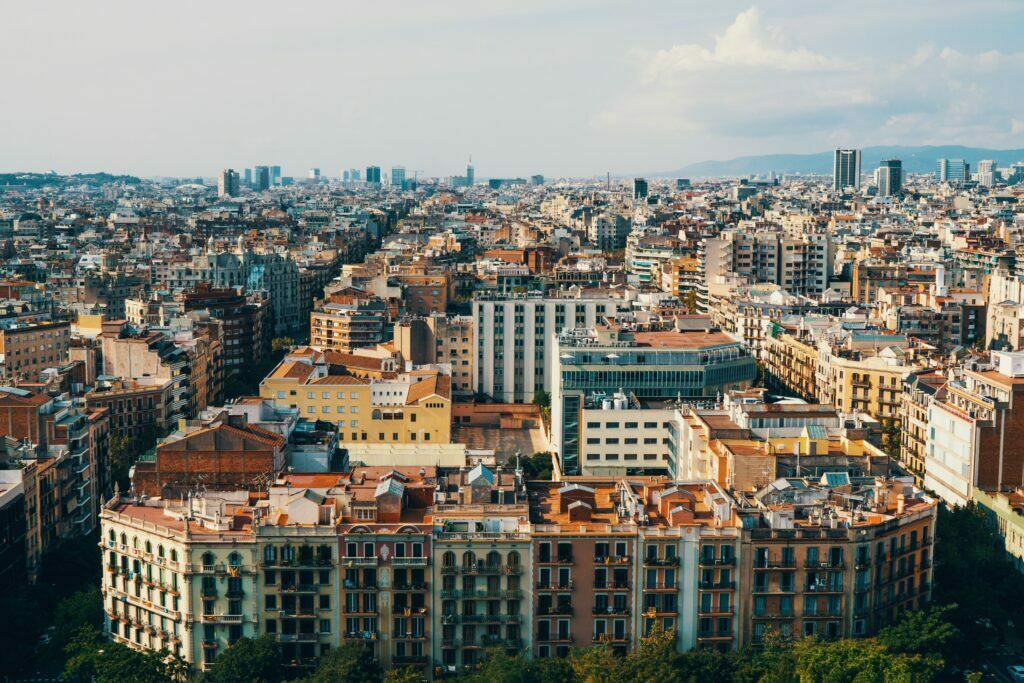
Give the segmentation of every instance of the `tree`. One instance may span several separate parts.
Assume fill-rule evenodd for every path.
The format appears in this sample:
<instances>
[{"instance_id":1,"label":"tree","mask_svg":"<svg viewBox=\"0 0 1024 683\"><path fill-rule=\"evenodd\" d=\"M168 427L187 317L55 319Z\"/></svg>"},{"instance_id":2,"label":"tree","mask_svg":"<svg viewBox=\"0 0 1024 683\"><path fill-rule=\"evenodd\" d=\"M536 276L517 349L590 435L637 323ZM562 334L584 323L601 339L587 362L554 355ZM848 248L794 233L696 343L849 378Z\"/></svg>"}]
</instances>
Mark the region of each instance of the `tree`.
<instances>
[{"instance_id":1,"label":"tree","mask_svg":"<svg viewBox=\"0 0 1024 683\"><path fill-rule=\"evenodd\" d=\"M286 337L278 337L271 340L271 350L276 354L284 355L295 343L293 338L285 336Z\"/></svg>"},{"instance_id":2,"label":"tree","mask_svg":"<svg viewBox=\"0 0 1024 683\"><path fill-rule=\"evenodd\" d=\"M576 680L587 683L617 683L626 679L622 674L622 660L617 657L611 648L606 645L600 645L587 648L575 648L570 651L568 658L569 666Z\"/></svg>"},{"instance_id":3,"label":"tree","mask_svg":"<svg viewBox=\"0 0 1024 683\"><path fill-rule=\"evenodd\" d=\"M961 665L977 663L982 647L997 639L1004 639L1013 632L1020 636L1019 596L1024 594L1024 578L1007 559L1002 539L991 529L984 510L971 501L967 506L948 509L940 507L936 530L939 541L935 544L934 604L952 606L945 617L960 633L956 646L947 653L948 661Z\"/></svg>"},{"instance_id":4,"label":"tree","mask_svg":"<svg viewBox=\"0 0 1024 683\"><path fill-rule=\"evenodd\" d=\"M646 637L641 639L636 651L628 654L621 666L623 680L652 681L681 680L681 656L676 650L676 636L674 631L665 631L657 624Z\"/></svg>"},{"instance_id":5,"label":"tree","mask_svg":"<svg viewBox=\"0 0 1024 683\"><path fill-rule=\"evenodd\" d=\"M362 643L354 641L348 641L340 647L329 651L326 655L322 656L318 667L308 679L306 683L362 683L366 681L375 681L381 679L381 671L379 665L374 659L372 649Z\"/></svg>"},{"instance_id":6,"label":"tree","mask_svg":"<svg viewBox=\"0 0 1024 683\"><path fill-rule=\"evenodd\" d=\"M877 640L891 652L896 653L930 655L944 657L950 646L957 642L959 635L958 629L948 621L947 616L956 608L955 604L943 606L933 606L926 610L906 612L899 622L883 629L878 633Z\"/></svg>"},{"instance_id":7,"label":"tree","mask_svg":"<svg viewBox=\"0 0 1024 683\"><path fill-rule=\"evenodd\" d=\"M109 440L109 453L111 472L111 476L124 491L130 488L129 472L137 457L130 439L127 435L112 434Z\"/></svg>"},{"instance_id":8,"label":"tree","mask_svg":"<svg viewBox=\"0 0 1024 683\"><path fill-rule=\"evenodd\" d=\"M683 301L687 314L693 315L697 314L698 308L697 295L696 291L691 289L692 290L687 291Z\"/></svg>"},{"instance_id":9,"label":"tree","mask_svg":"<svg viewBox=\"0 0 1024 683\"><path fill-rule=\"evenodd\" d=\"M181 659L165 651L159 653L138 651L118 643L106 641L100 631L94 627L86 626L79 629L68 644L65 650L68 657L62 678L67 681L77 681L84 683L170 683L184 678L187 668Z\"/></svg>"},{"instance_id":10,"label":"tree","mask_svg":"<svg viewBox=\"0 0 1024 683\"><path fill-rule=\"evenodd\" d=\"M55 609L53 619L54 631L50 646L57 653L63 653L64 649L82 627L102 628L104 618L102 594L98 588L92 588L87 590L75 593L62 600Z\"/></svg>"},{"instance_id":11,"label":"tree","mask_svg":"<svg viewBox=\"0 0 1024 683\"><path fill-rule=\"evenodd\" d=\"M382 683L420 683L424 677L421 671L414 667L405 667L395 668L387 672Z\"/></svg>"},{"instance_id":12,"label":"tree","mask_svg":"<svg viewBox=\"0 0 1024 683\"><path fill-rule=\"evenodd\" d=\"M531 456L521 457L520 462L524 474L524 478L528 480L551 480L553 469L552 452L538 452Z\"/></svg>"},{"instance_id":13,"label":"tree","mask_svg":"<svg viewBox=\"0 0 1024 683\"><path fill-rule=\"evenodd\" d=\"M916 683L933 680L941 670L941 664L922 656L890 653L876 638L844 639L828 642L822 642L811 639L799 641L793 646L797 657L797 670L801 683L859 683L863 681L884 681L888 683Z\"/></svg>"},{"instance_id":14,"label":"tree","mask_svg":"<svg viewBox=\"0 0 1024 683\"><path fill-rule=\"evenodd\" d=\"M283 679L280 647L273 636L265 635L255 639L241 638L216 658L213 666L204 679L213 683L232 683L236 681L249 681L255 683L273 683Z\"/></svg>"}]
</instances>

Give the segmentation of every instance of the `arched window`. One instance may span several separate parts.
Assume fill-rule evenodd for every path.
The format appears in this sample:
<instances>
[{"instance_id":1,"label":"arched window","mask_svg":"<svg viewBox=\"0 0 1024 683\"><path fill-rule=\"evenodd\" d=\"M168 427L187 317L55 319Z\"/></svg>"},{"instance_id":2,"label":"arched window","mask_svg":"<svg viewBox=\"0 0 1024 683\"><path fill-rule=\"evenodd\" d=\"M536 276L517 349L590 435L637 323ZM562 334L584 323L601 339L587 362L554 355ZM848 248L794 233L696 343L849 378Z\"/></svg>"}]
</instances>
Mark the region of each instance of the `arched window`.
<instances>
[{"instance_id":1,"label":"arched window","mask_svg":"<svg viewBox=\"0 0 1024 683\"><path fill-rule=\"evenodd\" d=\"M120 544L126 546L127 544L127 537L125 533L120 534Z\"/></svg>"},{"instance_id":2,"label":"arched window","mask_svg":"<svg viewBox=\"0 0 1024 683\"><path fill-rule=\"evenodd\" d=\"M151 542L147 540L145 543L145 552L148 554L152 554L152 546Z\"/></svg>"},{"instance_id":3,"label":"arched window","mask_svg":"<svg viewBox=\"0 0 1024 683\"><path fill-rule=\"evenodd\" d=\"M108 533L108 537L110 542L112 543L116 542L116 535L113 529L110 529Z\"/></svg>"},{"instance_id":4,"label":"arched window","mask_svg":"<svg viewBox=\"0 0 1024 683\"><path fill-rule=\"evenodd\" d=\"M453 551L448 551L444 553L442 560L442 566L447 567L455 567L455 555Z\"/></svg>"},{"instance_id":5,"label":"arched window","mask_svg":"<svg viewBox=\"0 0 1024 683\"><path fill-rule=\"evenodd\" d=\"M132 539L132 547L137 550L139 548L137 536L133 536Z\"/></svg>"},{"instance_id":6,"label":"arched window","mask_svg":"<svg viewBox=\"0 0 1024 683\"><path fill-rule=\"evenodd\" d=\"M172 549L170 554L170 558L172 562L176 562L178 561L178 557L176 549Z\"/></svg>"},{"instance_id":7,"label":"arched window","mask_svg":"<svg viewBox=\"0 0 1024 683\"><path fill-rule=\"evenodd\" d=\"M212 568L215 563L215 557L212 552L207 552L203 554L201 559L204 569Z\"/></svg>"},{"instance_id":8,"label":"arched window","mask_svg":"<svg viewBox=\"0 0 1024 683\"><path fill-rule=\"evenodd\" d=\"M507 554L506 560L508 567L520 567L520 554L516 551L512 551Z\"/></svg>"},{"instance_id":9,"label":"arched window","mask_svg":"<svg viewBox=\"0 0 1024 683\"><path fill-rule=\"evenodd\" d=\"M162 545L158 545L158 557L162 558L165 557L165 551L163 546Z\"/></svg>"},{"instance_id":10,"label":"arched window","mask_svg":"<svg viewBox=\"0 0 1024 683\"><path fill-rule=\"evenodd\" d=\"M267 545L264 549L264 561L267 565L276 562L277 556L277 550L276 546L271 545Z\"/></svg>"},{"instance_id":11,"label":"arched window","mask_svg":"<svg viewBox=\"0 0 1024 683\"><path fill-rule=\"evenodd\" d=\"M501 554L493 550L488 553L487 557L486 562L487 567L491 568L495 568L501 566Z\"/></svg>"},{"instance_id":12,"label":"arched window","mask_svg":"<svg viewBox=\"0 0 1024 683\"><path fill-rule=\"evenodd\" d=\"M474 553L470 551L466 551L463 556L463 560L462 564L464 568L473 568L476 564L476 557Z\"/></svg>"},{"instance_id":13,"label":"arched window","mask_svg":"<svg viewBox=\"0 0 1024 683\"><path fill-rule=\"evenodd\" d=\"M282 547L281 557L282 561L287 562L293 561L295 556L294 547L290 545L286 545Z\"/></svg>"},{"instance_id":14,"label":"arched window","mask_svg":"<svg viewBox=\"0 0 1024 683\"><path fill-rule=\"evenodd\" d=\"M242 558L240 554L236 552L232 552L228 558L228 565L234 568L240 567L242 562Z\"/></svg>"}]
</instances>

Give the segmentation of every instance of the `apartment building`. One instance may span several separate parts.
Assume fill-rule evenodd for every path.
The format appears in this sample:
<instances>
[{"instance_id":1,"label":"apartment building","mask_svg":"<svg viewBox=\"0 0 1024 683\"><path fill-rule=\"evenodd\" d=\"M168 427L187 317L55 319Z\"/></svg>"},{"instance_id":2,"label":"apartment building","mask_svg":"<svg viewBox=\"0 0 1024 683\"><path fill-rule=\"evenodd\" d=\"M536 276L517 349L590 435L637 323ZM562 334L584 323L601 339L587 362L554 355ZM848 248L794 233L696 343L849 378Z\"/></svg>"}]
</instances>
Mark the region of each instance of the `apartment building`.
<instances>
[{"instance_id":1,"label":"apartment building","mask_svg":"<svg viewBox=\"0 0 1024 683\"><path fill-rule=\"evenodd\" d=\"M924 467L924 484L950 504L963 505L970 501L976 488L999 491L1005 487L1019 485L1024 471L1024 452L1015 445L1024 431L1024 411L1016 410L1017 393L1024 392L1024 352L992 352L990 359L970 362L963 370L961 377L949 381L938 391L928 406L927 436Z\"/></svg>"},{"instance_id":2,"label":"apartment building","mask_svg":"<svg viewBox=\"0 0 1024 683\"><path fill-rule=\"evenodd\" d=\"M709 402L725 392L750 386L756 375L756 363L735 338L711 327L705 317L677 319L674 327L637 331L627 325L612 324L566 331L557 337L558 350L547 357L552 377L552 447L558 455L562 471L568 474L588 474L591 466L605 467L618 462L601 456L601 451L588 448L583 432L586 424L582 417L589 400L592 404L626 391L640 401L670 401ZM642 461L644 468L668 467L668 455L662 450L650 449L641 453L661 452L660 462ZM619 438L605 435L603 445L608 446L607 438Z\"/></svg>"},{"instance_id":3,"label":"apartment building","mask_svg":"<svg viewBox=\"0 0 1024 683\"><path fill-rule=\"evenodd\" d=\"M496 647L519 653L531 640L533 625L530 620L533 589L530 579L533 562L528 520L529 509L520 473L478 465L471 470L462 470L440 488L440 502L432 508L434 525L433 600L441 605L432 625L431 657L446 671L457 671L460 667L473 665L481 660L487 648Z\"/></svg>"},{"instance_id":4,"label":"apartment building","mask_svg":"<svg viewBox=\"0 0 1024 683\"><path fill-rule=\"evenodd\" d=\"M192 395L192 370L188 351L177 346L173 340L158 332L153 332L131 336L122 336L124 332L104 331L101 336L104 376L147 382L171 382L170 401L164 405L169 423L193 414ZM196 379L205 375L201 372L197 372Z\"/></svg>"},{"instance_id":5,"label":"apartment building","mask_svg":"<svg viewBox=\"0 0 1024 683\"><path fill-rule=\"evenodd\" d=\"M1012 490L1002 491L986 491L976 487L973 491L973 500L988 514L990 527L1002 538L1007 556L1019 571L1024 571L1024 484L1019 486L1015 484Z\"/></svg>"},{"instance_id":6,"label":"apartment building","mask_svg":"<svg viewBox=\"0 0 1024 683\"><path fill-rule=\"evenodd\" d=\"M831 639L869 635L899 619L904 612L921 609L930 601L937 502L914 489L908 480L859 479L837 472L823 475L819 481L797 478L781 479L753 494L748 494L739 514L755 518L744 524L738 564L739 581L744 588L738 609L742 642L755 645L763 642L769 633L789 637L816 637ZM855 505L848 495L858 495Z\"/></svg>"},{"instance_id":7,"label":"apartment building","mask_svg":"<svg viewBox=\"0 0 1024 683\"><path fill-rule=\"evenodd\" d=\"M766 385L776 392L793 395L806 400L814 400L819 394L817 383L818 367L818 350L810 336L798 326L773 325L764 340L764 348L762 356Z\"/></svg>"},{"instance_id":8,"label":"apartment building","mask_svg":"<svg viewBox=\"0 0 1024 683\"><path fill-rule=\"evenodd\" d=\"M240 289L211 287L208 283L197 283L194 289L180 294L181 304L185 312L204 311L221 322L222 334L220 341L224 357L223 362L227 376L241 373L246 365L259 365L270 352L271 324L268 308L249 303Z\"/></svg>"},{"instance_id":9,"label":"apartment building","mask_svg":"<svg viewBox=\"0 0 1024 683\"><path fill-rule=\"evenodd\" d=\"M474 322L474 361L471 365L474 391L504 403L530 403L538 391L551 393L558 380L549 362L552 356L558 354L554 340L555 335L567 329L594 327L605 317L614 317L617 312L628 307L626 302L603 295L595 298L586 298L582 294L576 298L555 298L532 296L474 300L472 314Z\"/></svg>"},{"instance_id":10,"label":"apartment building","mask_svg":"<svg viewBox=\"0 0 1024 683\"><path fill-rule=\"evenodd\" d=\"M430 315L420 318L407 318L397 321L394 326L394 345L402 358L415 364L430 364L449 365L453 395L467 397L473 394L474 334L473 318L469 316Z\"/></svg>"},{"instance_id":11,"label":"apartment building","mask_svg":"<svg viewBox=\"0 0 1024 683\"><path fill-rule=\"evenodd\" d=\"M709 284L721 277L738 277L747 284L772 283L782 286L790 294L820 299L826 294L832 279L835 251L831 235L827 232L810 232L804 233L786 232L768 225L761 229L751 225L752 229L724 231L719 237L707 239L703 248L705 275Z\"/></svg>"},{"instance_id":12,"label":"apartment building","mask_svg":"<svg viewBox=\"0 0 1024 683\"><path fill-rule=\"evenodd\" d=\"M928 430L928 412L930 404L947 380L945 376L937 372L922 372L909 375L904 381L900 414L900 431L901 439L899 461L914 477L916 486L923 486L927 454Z\"/></svg>"},{"instance_id":13,"label":"apartment building","mask_svg":"<svg viewBox=\"0 0 1024 683\"><path fill-rule=\"evenodd\" d=\"M126 437L136 443L149 435L156 436L172 426L167 417L167 407L172 401L172 381L142 378L138 380L103 379L99 381L84 396L86 406L90 411L105 409L110 417L110 429L112 434L118 437Z\"/></svg>"},{"instance_id":14,"label":"apartment building","mask_svg":"<svg viewBox=\"0 0 1024 683\"><path fill-rule=\"evenodd\" d=\"M107 416L104 412L90 413L81 410L65 395L50 396L15 387L0 387L0 436L6 437L4 452L1 457L6 467L19 469L25 510L25 554L30 578L34 578L43 553L61 539L89 534L95 527L100 498L105 494L109 472L106 433Z\"/></svg>"},{"instance_id":15,"label":"apartment building","mask_svg":"<svg viewBox=\"0 0 1024 683\"><path fill-rule=\"evenodd\" d=\"M260 396L274 401L277 405L298 410L300 416L335 423L342 442L390 443L449 443L451 439L451 379L433 370L392 373L388 379L361 378L348 374L332 374L328 355L309 350L299 350L284 359L260 384Z\"/></svg>"},{"instance_id":16,"label":"apartment building","mask_svg":"<svg viewBox=\"0 0 1024 683\"><path fill-rule=\"evenodd\" d=\"M818 476L835 467L860 476L883 476L891 473L889 457L877 447L880 431L878 424L866 416L841 414L830 405L797 403L767 403L749 393L738 392L726 396L722 404L711 408L681 407L669 424L670 472L677 480L712 479L727 490L754 491L781 477Z\"/></svg>"},{"instance_id":17,"label":"apartment building","mask_svg":"<svg viewBox=\"0 0 1024 683\"><path fill-rule=\"evenodd\" d=\"M677 406L671 401L641 403L634 395L617 392L604 398L586 398L580 414L580 440L585 452L584 459L585 471L590 475L619 476L663 473L670 456L668 425L675 415Z\"/></svg>"},{"instance_id":18,"label":"apartment building","mask_svg":"<svg viewBox=\"0 0 1024 683\"><path fill-rule=\"evenodd\" d=\"M4 378L25 378L34 380L41 371L67 362L70 345L70 322L25 322L15 318L0 320L0 372Z\"/></svg>"},{"instance_id":19,"label":"apartment building","mask_svg":"<svg viewBox=\"0 0 1024 683\"><path fill-rule=\"evenodd\" d=\"M375 299L366 299L350 303L331 301L325 303L310 313L310 345L317 349L350 352L357 348L373 346L384 341L384 330L388 315L386 306L383 300Z\"/></svg>"},{"instance_id":20,"label":"apartment building","mask_svg":"<svg viewBox=\"0 0 1024 683\"><path fill-rule=\"evenodd\" d=\"M112 498L101 514L107 628L116 640L138 649L170 649L201 671L237 638L270 634L282 645L287 663L299 675L330 649L350 640L367 644L384 667L414 666L426 675L443 676L479 661L489 647L539 658L566 655L571 647L605 644L620 652L632 651L655 626L676 633L676 648L738 649L761 641L773 623L783 633L836 637L872 634L907 609L919 609L930 596L932 543L936 504L904 480L830 472L818 478L788 478L735 498L713 481L671 482L662 477L572 478L559 482L523 482L521 472L479 466L444 472L431 468L356 468L350 473L292 474L272 482L264 496L232 491L176 498Z\"/></svg>"}]
</instances>

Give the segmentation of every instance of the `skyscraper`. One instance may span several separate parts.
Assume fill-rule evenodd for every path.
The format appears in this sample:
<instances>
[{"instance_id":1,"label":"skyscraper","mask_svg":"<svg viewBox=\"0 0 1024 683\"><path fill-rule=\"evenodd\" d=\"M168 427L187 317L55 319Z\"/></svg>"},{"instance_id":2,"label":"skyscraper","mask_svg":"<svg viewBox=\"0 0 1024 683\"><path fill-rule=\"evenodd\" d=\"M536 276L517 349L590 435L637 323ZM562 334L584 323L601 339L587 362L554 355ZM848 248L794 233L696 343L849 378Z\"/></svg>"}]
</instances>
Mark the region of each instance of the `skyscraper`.
<instances>
[{"instance_id":1,"label":"skyscraper","mask_svg":"<svg viewBox=\"0 0 1024 683\"><path fill-rule=\"evenodd\" d=\"M239 174L232 169L223 169L218 176L218 194L221 196L227 196L234 197L239 195Z\"/></svg>"},{"instance_id":2,"label":"skyscraper","mask_svg":"<svg viewBox=\"0 0 1024 683\"><path fill-rule=\"evenodd\" d=\"M366 182L375 185L380 185L381 181L381 174L380 167L376 166L368 166L366 169Z\"/></svg>"},{"instance_id":3,"label":"skyscraper","mask_svg":"<svg viewBox=\"0 0 1024 683\"><path fill-rule=\"evenodd\" d=\"M963 158L955 159L944 158L938 160L937 180L941 182L966 182L970 176L969 166Z\"/></svg>"},{"instance_id":4,"label":"skyscraper","mask_svg":"<svg viewBox=\"0 0 1024 683\"><path fill-rule=\"evenodd\" d=\"M861 151L857 149L836 149L834 153L834 178L833 187L837 190L842 190L849 187L860 190L861 164Z\"/></svg>"},{"instance_id":5,"label":"skyscraper","mask_svg":"<svg viewBox=\"0 0 1024 683\"><path fill-rule=\"evenodd\" d=\"M308 175L308 179L315 182L319 182L321 174L320 168L314 168L309 168Z\"/></svg>"},{"instance_id":6,"label":"skyscraper","mask_svg":"<svg viewBox=\"0 0 1024 683\"><path fill-rule=\"evenodd\" d=\"M467 166L466 173L466 185L472 187L475 183L475 170L473 165L471 161Z\"/></svg>"},{"instance_id":7,"label":"skyscraper","mask_svg":"<svg viewBox=\"0 0 1024 683\"><path fill-rule=\"evenodd\" d=\"M392 186L403 188L405 187L406 177L406 170L404 166L394 166L391 171L391 177L390 181Z\"/></svg>"},{"instance_id":8,"label":"skyscraper","mask_svg":"<svg viewBox=\"0 0 1024 683\"><path fill-rule=\"evenodd\" d=\"M278 186L282 185L282 179L281 168L278 164L270 167L270 181L271 185Z\"/></svg>"},{"instance_id":9,"label":"skyscraper","mask_svg":"<svg viewBox=\"0 0 1024 683\"><path fill-rule=\"evenodd\" d=\"M649 190L647 181L643 178L635 178L633 181L633 189L632 193L633 199L647 199Z\"/></svg>"},{"instance_id":10,"label":"skyscraper","mask_svg":"<svg viewBox=\"0 0 1024 683\"><path fill-rule=\"evenodd\" d=\"M361 173L359 169L354 168L349 170L349 180L355 182L360 181L361 177Z\"/></svg>"},{"instance_id":11,"label":"skyscraper","mask_svg":"<svg viewBox=\"0 0 1024 683\"><path fill-rule=\"evenodd\" d=\"M257 166L254 170L254 183L257 191L264 191L269 189L270 185L270 168L267 166Z\"/></svg>"},{"instance_id":12,"label":"skyscraper","mask_svg":"<svg viewBox=\"0 0 1024 683\"><path fill-rule=\"evenodd\" d=\"M900 159L889 159L881 161L878 171L878 196L883 197L897 196L902 193L902 164Z\"/></svg>"},{"instance_id":13,"label":"skyscraper","mask_svg":"<svg viewBox=\"0 0 1024 683\"><path fill-rule=\"evenodd\" d=\"M993 160L982 160L978 162L978 183L983 186L990 187L994 185L998 177L996 162Z\"/></svg>"},{"instance_id":14,"label":"skyscraper","mask_svg":"<svg viewBox=\"0 0 1024 683\"><path fill-rule=\"evenodd\" d=\"M251 167L244 169L244 181L247 185L251 185L253 180L252 171Z\"/></svg>"}]
</instances>

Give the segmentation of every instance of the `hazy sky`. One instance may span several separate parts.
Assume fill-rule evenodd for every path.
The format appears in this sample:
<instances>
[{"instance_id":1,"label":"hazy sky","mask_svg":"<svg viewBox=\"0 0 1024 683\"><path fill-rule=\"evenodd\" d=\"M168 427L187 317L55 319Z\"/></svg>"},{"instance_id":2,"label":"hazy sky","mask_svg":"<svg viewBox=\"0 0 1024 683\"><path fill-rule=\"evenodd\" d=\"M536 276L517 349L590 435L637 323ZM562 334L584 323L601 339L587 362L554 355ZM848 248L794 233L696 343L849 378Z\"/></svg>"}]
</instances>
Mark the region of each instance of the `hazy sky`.
<instances>
[{"instance_id":1,"label":"hazy sky","mask_svg":"<svg viewBox=\"0 0 1024 683\"><path fill-rule=\"evenodd\" d=\"M221 168L280 163L285 175L304 176L311 165L334 177L342 168L401 164L432 176L458 173L471 153L480 177L542 173L548 176L672 170L693 161L769 152L815 152L838 145L933 144L1024 148L1024 0L861 0L843 3L800 0L745 2L694 0L447 0L329 1L23 2L0 0L0 170L106 171L151 175L213 175Z\"/></svg>"}]
</instances>

